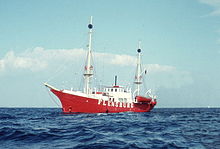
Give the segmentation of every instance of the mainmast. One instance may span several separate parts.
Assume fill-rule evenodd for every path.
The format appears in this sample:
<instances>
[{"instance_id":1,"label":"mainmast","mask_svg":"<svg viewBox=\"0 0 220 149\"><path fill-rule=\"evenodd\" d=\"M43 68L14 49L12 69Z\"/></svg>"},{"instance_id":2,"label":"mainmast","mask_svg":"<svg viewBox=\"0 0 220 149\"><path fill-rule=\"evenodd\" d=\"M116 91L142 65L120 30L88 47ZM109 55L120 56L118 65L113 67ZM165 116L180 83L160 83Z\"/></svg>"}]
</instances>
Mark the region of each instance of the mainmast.
<instances>
[{"instance_id":1,"label":"mainmast","mask_svg":"<svg viewBox=\"0 0 220 149\"><path fill-rule=\"evenodd\" d=\"M85 70L83 76L84 74L84 93L89 94L90 92L90 82L93 75L93 66L91 65L92 53L92 30L93 26L92 23L92 17L91 15L89 26L88 24L89 32L89 42L88 47L87 58L85 66Z\"/></svg>"},{"instance_id":2,"label":"mainmast","mask_svg":"<svg viewBox=\"0 0 220 149\"><path fill-rule=\"evenodd\" d=\"M136 71L134 84L136 85L136 89L135 92L136 90L136 95L140 95L140 86L142 83L142 74L141 70L142 72L141 67L141 51L140 42L139 40L138 48L137 53L138 51L137 58L137 62Z\"/></svg>"}]
</instances>

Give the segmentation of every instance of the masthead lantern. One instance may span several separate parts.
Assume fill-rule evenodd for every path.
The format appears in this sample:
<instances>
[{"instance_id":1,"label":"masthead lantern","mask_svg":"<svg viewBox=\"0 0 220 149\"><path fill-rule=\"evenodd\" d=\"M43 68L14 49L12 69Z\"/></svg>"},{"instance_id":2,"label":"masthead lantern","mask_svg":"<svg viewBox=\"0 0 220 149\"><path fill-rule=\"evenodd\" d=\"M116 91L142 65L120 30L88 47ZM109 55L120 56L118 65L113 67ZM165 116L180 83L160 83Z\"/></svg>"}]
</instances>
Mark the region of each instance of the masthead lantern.
<instances>
[{"instance_id":1,"label":"masthead lantern","mask_svg":"<svg viewBox=\"0 0 220 149\"><path fill-rule=\"evenodd\" d=\"M88 26L89 29L92 29L93 27L92 23L91 25L90 23Z\"/></svg>"}]
</instances>

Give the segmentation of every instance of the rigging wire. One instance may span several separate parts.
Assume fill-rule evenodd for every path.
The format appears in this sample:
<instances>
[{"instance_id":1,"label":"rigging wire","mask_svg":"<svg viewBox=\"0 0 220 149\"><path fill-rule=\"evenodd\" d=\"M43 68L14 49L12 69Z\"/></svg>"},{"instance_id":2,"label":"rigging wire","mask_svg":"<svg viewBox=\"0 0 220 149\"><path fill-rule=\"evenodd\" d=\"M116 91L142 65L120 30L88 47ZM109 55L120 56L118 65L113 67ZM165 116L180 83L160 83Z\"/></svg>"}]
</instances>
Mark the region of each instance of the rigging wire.
<instances>
[{"instance_id":1,"label":"rigging wire","mask_svg":"<svg viewBox=\"0 0 220 149\"><path fill-rule=\"evenodd\" d=\"M146 86L145 76L143 78L143 86L145 91L144 92L147 90L147 84ZM147 74L143 74L145 75ZM145 70L144 69L144 71L145 71Z\"/></svg>"},{"instance_id":2,"label":"rigging wire","mask_svg":"<svg viewBox=\"0 0 220 149\"><path fill-rule=\"evenodd\" d=\"M47 87L46 86L47 89L46 89L49 95L55 104L60 108L61 107L52 96L50 93Z\"/></svg>"},{"instance_id":3,"label":"rigging wire","mask_svg":"<svg viewBox=\"0 0 220 149\"><path fill-rule=\"evenodd\" d=\"M96 64L94 61L94 57L93 59L94 55L92 54L91 54L91 60L93 65L94 65L93 69L94 75L93 73L94 77L93 78L94 86L99 86L99 82L96 81L98 81L97 77L98 79L98 74L96 72L96 67L97 69Z\"/></svg>"},{"instance_id":4,"label":"rigging wire","mask_svg":"<svg viewBox=\"0 0 220 149\"><path fill-rule=\"evenodd\" d=\"M83 73L84 75L84 70L86 63L87 52L85 49L85 56L83 57L84 61L84 63L81 63L81 67L79 68L83 68L79 70L81 70L80 74L82 74L82 77L80 77L80 82L78 86L79 90L81 90L79 89L83 90L84 81L83 83L84 78ZM87 36L88 33L84 33L83 36L83 42L81 44L82 49L84 50L83 46L84 48L85 44L87 48L88 44L87 46L87 39L88 41Z\"/></svg>"},{"instance_id":5,"label":"rigging wire","mask_svg":"<svg viewBox=\"0 0 220 149\"><path fill-rule=\"evenodd\" d=\"M56 75L52 75L46 82L48 82L52 80L60 74L66 67L64 65L60 65L54 74ZM61 70L62 70L62 71L61 72Z\"/></svg>"}]
</instances>

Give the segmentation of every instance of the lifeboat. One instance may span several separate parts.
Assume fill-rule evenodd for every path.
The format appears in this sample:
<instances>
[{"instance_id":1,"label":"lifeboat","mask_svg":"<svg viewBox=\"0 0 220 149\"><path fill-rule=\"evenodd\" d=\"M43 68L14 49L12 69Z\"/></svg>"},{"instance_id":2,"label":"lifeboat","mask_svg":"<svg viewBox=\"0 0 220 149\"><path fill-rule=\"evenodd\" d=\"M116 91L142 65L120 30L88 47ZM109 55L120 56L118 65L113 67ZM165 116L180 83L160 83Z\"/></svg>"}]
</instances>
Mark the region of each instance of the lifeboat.
<instances>
[{"instance_id":1,"label":"lifeboat","mask_svg":"<svg viewBox=\"0 0 220 149\"><path fill-rule=\"evenodd\" d=\"M145 97L141 96L136 96L137 103L138 102L144 102L148 103L152 101L152 99L150 98Z\"/></svg>"}]
</instances>

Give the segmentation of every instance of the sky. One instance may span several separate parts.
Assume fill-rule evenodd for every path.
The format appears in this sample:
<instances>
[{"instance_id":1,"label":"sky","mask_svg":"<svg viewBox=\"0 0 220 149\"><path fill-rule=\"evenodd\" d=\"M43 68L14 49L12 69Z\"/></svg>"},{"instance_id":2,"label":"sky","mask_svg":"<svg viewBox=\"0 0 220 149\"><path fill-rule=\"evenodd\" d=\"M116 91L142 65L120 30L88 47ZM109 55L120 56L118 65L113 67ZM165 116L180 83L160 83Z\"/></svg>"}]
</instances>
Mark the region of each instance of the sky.
<instances>
[{"instance_id":1,"label":"sky","mask_svg":"<svg viewBox=\"0 0 220 149\"><path fill-rule=\"evenodd\" d=\"M59 100L48 92L43 83L47 82L57 88L64 89L78 89L82 88L82 77L85 60L88 41L88 25L90 16L93 16L93 23L94 27L92 47L93 51L93 58L96 74L93 81L95 86L106 85L112 85L114 82L114 76L117 75L119 85L125 86L131 86L134 78L136 57L138 45L138 41L141 41L142 57L143 67L149 71L145 77L145 85L147 89L151 88L158 98L157 108L196 107L220 107L220 0L140 0L136 1L132 0L113 0L109 1L97 0L45 0L32 1L24 0L15 1L11 0L0 0L0 107L60 107Z\"/></svg>"}]
</instances>

